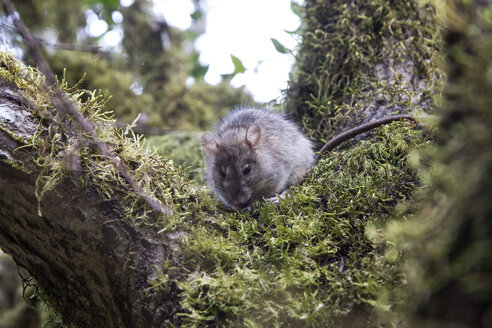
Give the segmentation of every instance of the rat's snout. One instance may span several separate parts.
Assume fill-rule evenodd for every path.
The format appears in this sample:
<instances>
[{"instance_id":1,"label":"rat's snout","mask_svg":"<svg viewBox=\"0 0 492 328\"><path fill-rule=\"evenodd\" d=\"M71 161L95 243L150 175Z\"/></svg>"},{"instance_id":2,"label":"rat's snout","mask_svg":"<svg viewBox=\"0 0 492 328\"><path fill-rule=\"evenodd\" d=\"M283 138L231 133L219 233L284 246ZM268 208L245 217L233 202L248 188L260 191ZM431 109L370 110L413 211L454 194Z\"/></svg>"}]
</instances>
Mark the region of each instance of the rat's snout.
<instances>
[{"instance_id":1,"label":"rat's snout","mask_svg":"<svg viewBox=\"0 0 492 328\"><path fill-rule=\"evenodd\" d=\"M241 208L245 208L249 205L250 201L248 200L240 203L239 202L239 207Z\"/></svg>"},{"instance_id":2,"label":"rat's snout","mask_svg":"<svg viewBox=\"0 0 492 328\"><path fill-rule=\"evenodd\" d=\"M242 192L235 197L236 206L239 208L245 208L249 206L251 202L251 197L250 193L246 193Z\"/></svg>"}]
</instances>

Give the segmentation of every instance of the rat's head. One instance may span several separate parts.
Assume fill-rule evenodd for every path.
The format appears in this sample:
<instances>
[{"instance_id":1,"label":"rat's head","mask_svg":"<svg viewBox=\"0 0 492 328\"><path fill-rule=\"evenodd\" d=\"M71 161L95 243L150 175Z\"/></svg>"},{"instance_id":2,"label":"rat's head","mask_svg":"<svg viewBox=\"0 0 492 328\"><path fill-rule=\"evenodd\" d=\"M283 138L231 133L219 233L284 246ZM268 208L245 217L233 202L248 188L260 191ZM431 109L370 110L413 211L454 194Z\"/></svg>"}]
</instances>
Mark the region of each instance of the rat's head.
<instances>
[{"instance_id":1,"label":"rat's head","mask_svg":"<svg viewBox=\"0 0 492 328\"><path fill-rule=\"evenodd\" d=\"M261 197L254 191L260 180L260 169L257 158L257 150L261 135L261 128L256 124L251 124L246 130L242 129L220 138L204 133L201 138L201 143L208 157L208 176L215 192L228 206L235 208L246 208L254 201Z\"/></svg>"}]
</instances>

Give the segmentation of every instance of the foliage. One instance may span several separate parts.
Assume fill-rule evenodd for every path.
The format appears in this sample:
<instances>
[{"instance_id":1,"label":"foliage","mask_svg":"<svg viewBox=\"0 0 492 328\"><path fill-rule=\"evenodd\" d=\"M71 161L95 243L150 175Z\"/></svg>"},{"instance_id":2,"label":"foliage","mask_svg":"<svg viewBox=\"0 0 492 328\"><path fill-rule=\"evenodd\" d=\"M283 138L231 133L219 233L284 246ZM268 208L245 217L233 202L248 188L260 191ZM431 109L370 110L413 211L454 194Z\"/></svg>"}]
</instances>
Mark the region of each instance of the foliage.
<instances>
[{"instance_id":1,"label":"foliage","mask_svg":"<svg viewBox=\"0 0 492 328\"><path fill-rule=\"evenodd\" d=\"M237 57L233 55L231 55L231 59L234 67L234 71L232 73L228 74L222 74L222 76L223 80L227 81L231 81L237 74L244 73L246 70L241 60Z\"/></svg>"},{"instance_id":2,"label":"foliage","mask_svg":"<svg viewBox=\"0 0 492 328\"><path fill-rule=\"evenodd\" d=\"M96 125L99 137L112 145L125 165L131 167L139 184L173 209L174 215L149 221L150 209L121 179L112 165L92 148L89 140L66 137L67 118L51 115L50 95L38 91L42 78L35 70L25 67L8 56L2 55L2 78L18 86L40 109L32 113L44 118L37 138L25 141L25 147L32 147L38 157L35 162L42 168L38 181L38 195L42 212L43 194L62 182L65 176L78 176L81 186L94 186L102 199L109 199L117 195L124 195L126 219L162 232L185 231L177 256L182 258L182 268L163 266L161 276L149 283L156 288L164 288L170 279L175 279L182 292L184 310L180 314L184 327L206 324L295 326L302 325L322 326L343 321L347 313L353 314L359 311L361 324L377 321L368 311L375 306L384 308L388 304L377 301L381 288L401 284L397 267L383 256L385 245L378 236L379 227L390 217L391 209L399 200L408 200L418 181L404 160L409 147L421 147L426 143L418 130L401 122L380 129L376 139L363 142L351 149L335 153L320 161L303 185L292 188L288 196L277 205L267 202L259 202L252 213L228 212L205 192L186 181L184 173L169 162L160 158L130 131L115 130L109 115L100 111L105 99L96 93L64 88ZM56 303L56 290L40 285L45 298L54 309L62 313L65 305ZM42 132L49 126L52 134Z\"/></svg>"},{"instance_id":3,"label":"foliage","mask_svg":"<svg viewBox=\"0 0 492 328\"><path fill-rule=\"evenodd\" d=\"M203 78L208 68L199 63L199 55L193 48L193 42L200 33L193 26L185 32L169 26L164 20L151 14L151 0L136 0L128 7L124 9L116 0L98 1L94 0L68 1L50 0L46 1L30 0L20 0L16 5L22 17L30 28L42 36L47 35L47 42L55 47L44 53L58 77L65 76L70 85L76 84L79 80L83 80L81 87L90 90L96 89L112 97L105 105L105 110L113 111L116 119L131 122L142 113L142 124L188 130L205 129L211 126L226 111L238 106L256 104L243 88L234 88L226 80L216 86L205 83ZM77 49L88 45L97 46L105 34L94 38L87 33L89 13L106 23L109 31L119 31L122 35L121 47L110 48L106 47L89 52L63 50L58 43L63 42ZM193 15L194 22L198 23L203 17L200 4L195 1L196 11ZM124 20L120 23L113 22L113 13L121 14ZM24 60L28 63L34 64L26 52ZM242 64L236 57L236 69Z\"/></svg>"},{"instance_id":4,"label":"foliage","mask_svg":"<svg viewBox=\"0 0 492 328\"><path fill-rule=\"evenodd\" d=\"M81 27L80 23L84 13L84 9L87 9L88 5L86 1L43 0L20 0L15 2L17 10L22 14L22 18L30 28L38 32L46 26L52 26L61 32L59 36L61 42L71 42L75 40L76 36L76 31ZM53 8L57 8L57 10L50 10Z\"/></svg>"},{"instance_id":5,"label":"foliage","mask_svg":"<svg viewBox=\"0 0 492 328\"><path fill-rule=\"evenodd\" d=\"M271 40L275 48L278 52L283 54L287 54L291 52L291 50L290 50L283 45L276 39L275 38L271 38Z\"/></svg>"},{"instance_id":6,"label":"foliage","mask_svg":"<svg viewBox=\"0 0 492 328\"><path fill-rule=\"evenodd\" d=\"M73 128L72 118L53 112L50 92L43 88L44 76L34 69L23 65L7 54L0 54L0 78L20 89L26 99L36 107L30 109L35 116L43 119L34 138L26 139L21 135L11 135L25 147L32 147L37 156L35 162L42 170L37 179L36 186L41 213L43 195L60 183L66 175L75 175L83 187L94 183L97 187L101 199L108 199L117 194L124 194L127 207L126 215L137 221L150 210L137 193L129 192L127 184L110 161L102 157L91 144L95 141L84 139L77 127ZM150 194L170 206L184 201L185 190L192 190L183 172L161 158L147 146L143 138L132 133L131 129L123 130L116 129L110 113L102 111L106 100L101 94L81 89L69 88L63 80L61 85L70 98L80 106L81 113L89 117L94 124L100 141L112 145L113 149L126 166L132 169L133 174L138 183ZM0 128L10 134L8 126L1 124ZM50 134L42 131L49 128ZM162 179L151 179L157 175ZM73 137L66 138L67 134Z\"/></svg>"},{"instance_id":7,"label":"foliage","mask_svg":"<svg viewBox=\"0 0 492 328\"><path fill-rule=\"evenodd\" d=\"M49 58L51 67L58 72L62 72L59 77L65 79L69 85L78 85L79 88L87 90L101 90L108 100L104 106L105 110L114 112L120 120L131 121L136 118L139 114L152 117L153 112L152 109L153 100L152 95L145 92L141 94L137 94L131 89L135 81L135 76L129 71L114 69L118 66L114 63L110 64L110 57L106 58L97 57L87 53L76 53L68 51L58 51Z\"/></svg>"},{"instance_id":8,"label":"foliage","mask_svg":"<svg viewBox=\"0 0 492 328\"><path fill-rule=\"evenodd\" d=\"M491 19L492 8L483 4L455 1L456 6L446 5L444 14L450 31L446 37L449 75L438 144L431 147L428 135L414 126L399 122L378 129L371 140L362 141L323 157L301 185L293 187L280 203L258 202L251 213L229 211L185 176L196 178L199 160L192 156L198 146L197 139L188 135L173 135L152 140L165 154L174 153L176 163L193 163L188 173L156 155L144 142L129 131L115 131L108 115L101 112L105 99L96 93L66 89L97 124L101 138L113 145L126 165L134 169L140 183L175 210L174 216L148 221L149 210L136 194L128 190L113 168L86 143L79 145L67 144L56 116L45 119L59 131L46 139L22 140L22 136L14 136L27 147L34 147L44 170L37 181L42 211L42 194L72 172L67 164L68 154L80 157L82 186L92 183L97 186L102 199L127 192L125 218L159 231L184 232L178 254L184 268L163 266L161 275L148 283L155 289L166 287L169 280L175 279L181 291L183 311L179 312L184 326L331 326L402 326L403 314L410 313L411 324L432 326L469 323L484 327L490 324L490 215L491 119L490 115ZM443 2L384 2L380 0L356 3L308 0L304 11L303 40L285 106L291 114L303 122L308 133L317 140L325 139L342 127L346 117L375 117L379 112L433 109L432 101L440 95L442 74L437 50L441 47L434 6ZM2 77L16 84L43 109L38 115L46 115L50 97L37 91L40 75L3 55ZM197 89L173 83L177 91L161 88L164 117L180 127L185 124L175 111L166 112L168 95L197 93L177 102L214 103L218 98L203 85ZM205 114L189 105L189 118L200 116L193 126L206 126L221 109ZM171 60L157 63L171 68ZM392 74L378 70L387 65ZM63 304L53 304L60 312Z\"/></svg>"}]
</instances>

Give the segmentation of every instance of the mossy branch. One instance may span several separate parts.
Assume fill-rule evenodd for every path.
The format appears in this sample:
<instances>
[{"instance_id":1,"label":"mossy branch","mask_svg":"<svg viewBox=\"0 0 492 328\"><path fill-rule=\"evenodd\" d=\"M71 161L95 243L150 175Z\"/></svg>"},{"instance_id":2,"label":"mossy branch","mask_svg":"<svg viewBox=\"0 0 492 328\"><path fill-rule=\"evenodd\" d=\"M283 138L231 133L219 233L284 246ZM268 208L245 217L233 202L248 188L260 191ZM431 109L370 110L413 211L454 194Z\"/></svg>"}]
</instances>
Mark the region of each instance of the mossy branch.
<instances>
[{"instance_id":1,"label":"mossy branch","mask_svg":"<svg viewBox=\"0 0 492 328\"><path fill-rule=\"evenodd\" d=\"M43 299L54 308L64 322L82 326L119 327L125 326L144 327L159 325L167 320L177 322L173 315L179 307L177 293L171 280L161 283L167 287L166 292L153 290L150 281L161 273L164 259L168 265L177 265L179 259L174 259L172 253L178 246L173 237L152 226L167 217L154 210L133 191L106 157L96 151L93 143L85 141L72 119L54 112L50 102L52 98L40 84L44 77L34 70L27 68L8 55L0 54L0 189L0 243L2 250L12 255L18 265L26 269L36 281ZM184 184L178 173L169 163L162 162L151 152L147 152L138 138L129 138L113 128L112 121L103 113L97 113L105 99L96 94L79 90L69 96L72 102L84 97L86 101L78 103L93 121L95 130L105 142L111 141L124 165L138 165L134 171L139 182L163 198L171 197ZM173 175L172 186L162 184L159 188L154 187L145 174L143 164L154 167L153 175L161 175L164 179ZM144 216L149 220L139 224ZM161 302L169 296L169 302Z\"/></svg>"},{"instance_id":2,"label":"mossy branch","mask_svg":"<svg viewBox=\"0 0 492 328\"><path fill-rule=\"evenodd\" d=\"M52 102L60 113L66 113L72 116L78 124L90 137L102 155L108 158L118 170L120 174L131 187L155 210L165 214L171 214L171 209L160 201L153 197L138 184L131 172L122 163L121 159L117 156L112 148L108 144L101 141L96 133L93 124L81 114L75 103L69 99L58 85L54 74L46 60L44 59L39 50L40 46L39 40L32 35L21 19L10 0L1 0L3 6L6 11L11 17L19 33L23 38L40 71L46 76L46 85L40 84L47 91L52 88Z\"/></svg>"}]
</instances>

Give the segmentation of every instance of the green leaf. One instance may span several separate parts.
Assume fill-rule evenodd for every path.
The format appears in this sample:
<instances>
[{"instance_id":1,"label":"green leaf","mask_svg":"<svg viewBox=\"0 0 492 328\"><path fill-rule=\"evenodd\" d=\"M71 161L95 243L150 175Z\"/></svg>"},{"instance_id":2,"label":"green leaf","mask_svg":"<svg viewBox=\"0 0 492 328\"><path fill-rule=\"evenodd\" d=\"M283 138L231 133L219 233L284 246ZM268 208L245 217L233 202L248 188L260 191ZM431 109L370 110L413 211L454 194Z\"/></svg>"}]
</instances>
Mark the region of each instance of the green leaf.
<instances>
[{"instance_id":1,"label":"green leaf","mask_svg":"<svg viewBox=\"0 0 492 328\"><path fill-rule=\"evenodd\" d=\"M192 68L191 73L192 77L193 77L196 79L203 79L207 72L208 72L209 66L210 65L205 65L205 66L198 64L197 64Z\"/></svg>"},{"instance_id":2,"label":"green leaf","mask_svg":"<svg viewBox=\"0 0 492 328\"><path fill-rule=\"evenodd\" d=\"M304 7L301 5L300 5L294 1L291 1L291 9L294 14L301 18L303 17L304 13Z\"/></svg>"},{"instance_id":3,"label":"green leaf","mask_svg":"<svg viewBox=\"0 0 492 328\"><path fill-rule=\"evenodd\" d=\"M245 66L243 65L241 60L237 57L231 54L230 56L234 66L234 70L233 73L227 74L221 74L223 81L228 82L230 82L236 75L240 73L244 73L246 70Z\"/></svg>"},{"instance_id":4,"label":"green leaf","mask_svg":"<svg viewBox=\"0 0 492 328\"><path fill-rule=\"evenodd\" d=\"M222 80L226 82L230 82L233 78L236 75L233 73L229 74L221 74Z\"/></svg>"},{"instance_id":5,"label":"green leaf","mask_svg":"<svg viewBox=\"0 0 492 328\"><path fill-rule=\"evenodd\" d=\"M273 38L271 38L271 40L276 50L280 53L285 54L290 53L290 50L281 44L277 39Z\"/></svg>"},{"instance_id":6,"label":"green leaf","mask_svg":"<svg viewBox=\"0 0 492 328\"><path fill-rule=\"evenodd\" d=\"M299 34L299 29L297 29L293 31L284 30L284 32L288 34L293 35Z\"/></svg>"},{"instance_id":7,"label":"green leaf","mask_svg":"<svg viewBox=\"0 0 492 328\"><path fill-rule=\"evenodd\" d=\"M203 12L200 10L196 10L190 15L193 20L196 21L203 17Z\"/></svg>"},{"instance_id":8,"label":"green leaf","mask_svg":"<svg viewBox=\"0 0 492 328\"><path fill-rule=\"evenodd\" d=\"M243 73L247 70L246 69L239 58L231 54L231 58L234 66L234 74Z\"/></svg>"},{"instance_id":9,"label":"green leaf","mask_svg":"<svg viewBox=\"0 0 492 328\"><path fill-rule=\"evenodd\" d=\"M194 54L193 52L189 58L190 63L192 67L191 72L191 76L196 79L203 79L209 68L209 65L201 65L199 61L199 54L195 52Z\"/></svg>"}]
</instances>

